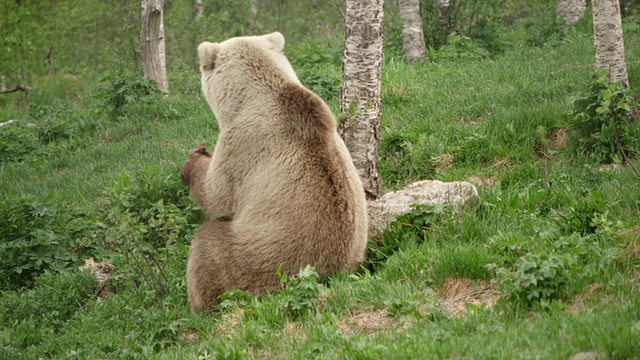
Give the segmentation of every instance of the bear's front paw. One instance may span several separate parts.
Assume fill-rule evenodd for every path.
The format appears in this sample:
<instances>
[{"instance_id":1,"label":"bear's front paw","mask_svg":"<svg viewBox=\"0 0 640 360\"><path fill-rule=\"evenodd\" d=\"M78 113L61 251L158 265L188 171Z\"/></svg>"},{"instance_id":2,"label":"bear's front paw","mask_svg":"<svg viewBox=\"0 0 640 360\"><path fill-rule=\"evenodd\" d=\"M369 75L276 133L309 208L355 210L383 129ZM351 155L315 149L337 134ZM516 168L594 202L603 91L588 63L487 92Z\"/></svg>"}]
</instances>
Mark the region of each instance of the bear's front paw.
<instances>
[{"instance_id":1,"label":"bear's front paw","mask_svg":"<svg viewBox=\"0 0 640 360\"><path fill-rule=\"evenodd\" d=\"M209 157L213 156L211 154L211 153L206 150L205 143L201 143L198 147L193 149L190 151L190 155L199 154Z\"/></svg>"}]
</instances>

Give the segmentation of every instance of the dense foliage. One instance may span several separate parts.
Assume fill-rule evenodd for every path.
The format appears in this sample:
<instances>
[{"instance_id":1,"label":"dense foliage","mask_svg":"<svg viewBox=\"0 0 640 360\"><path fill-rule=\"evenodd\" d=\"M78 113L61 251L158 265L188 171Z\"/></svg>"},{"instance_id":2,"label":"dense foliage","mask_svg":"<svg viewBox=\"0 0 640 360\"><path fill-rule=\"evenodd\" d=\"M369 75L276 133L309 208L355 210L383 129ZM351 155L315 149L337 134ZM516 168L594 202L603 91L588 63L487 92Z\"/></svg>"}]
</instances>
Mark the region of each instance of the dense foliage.
<instances>
[{"instance_id":1,"label":"dense foliage","mask_svg":"<svg viewBox=\"0 0 640 360\"><path fill-rule=\"evenodd\" d=\"M456 210L443 206L418 206L389 226L383 237L369 244L365 263L358 272L321 280L310 266L297 274L280 274L283 290L258 299L242 291L226 292L216 312L192 316L188 310L185 280L186 258L192 235L204 218L180 180L179 168L191 148L203 141L212 147L218 128L201 93L194 51L200 40L280 30L288 41L285 50L301 80L337 111L341 76L343 3L320 1L267 0L259 2L257 24L252 25L249 1L206 0L204 16L193 18L191 1L164 0L170 94L164 96L141 73L139 43L139 2L51 1L6 1L0 9L0 89L25 84L30 90L0 96L0 133L0 358L394 358L567 358L578 351L593 351L607 358L631 358L640 352L640 307L638 275L640 268L640 185L634 167L640 155L638 108L639 63L628 60L630 88L612 84L593 69L593 49L589 10L578 24L567 28L555 19L555 2L453 0L445 13L431 0L421 0L428 63L411 66L403 62L400 24L394 0L385 3L385 48L379 169L385 192L422 179L473 181L479 188L479 205ZM632 1L621 1L628 59L636 59L640 53L639 5ZM113 267L111 277L98 288L93 274L78 269L89 257ZM466 284L473 295L465 298L462 289L449 296L453 284ZM496 303L478 304L481 296L500 298Z\"/></svg>"}]
</instances>

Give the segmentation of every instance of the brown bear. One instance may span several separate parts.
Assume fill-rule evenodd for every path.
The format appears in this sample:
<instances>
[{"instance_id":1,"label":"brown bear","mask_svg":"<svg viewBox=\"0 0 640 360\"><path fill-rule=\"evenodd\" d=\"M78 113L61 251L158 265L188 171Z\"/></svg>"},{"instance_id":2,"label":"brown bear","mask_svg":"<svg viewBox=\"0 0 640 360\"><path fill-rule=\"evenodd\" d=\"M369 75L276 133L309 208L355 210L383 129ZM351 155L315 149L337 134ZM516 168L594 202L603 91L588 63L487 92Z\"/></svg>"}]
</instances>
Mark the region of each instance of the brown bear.
<instances>
[{"instance_id":1,"label":"brown bear","mask_svg":"<svg viewBox=\"0 0 640 360\"><path fill-rule=\"evenodd\" d=\"M196 234L190 249L187 267L188 294L192 312L209 309L219 301L218 296L231 289L241 289L257 295L279 287L278 270L294 276L305 265L312 265L322 277L344 270L355 270L363 259L367 240L367 214L364 190L349 153L336 130L336 121L327 105L316 95L301 84L283 53L284 37L276 32L261 36L235 37L220 43L203 42L198 48L203 92L216 117L220 132L212 155L202 146L192 150L182 170L182 176L196 202L205 210L208 219Z\"/></svg>"}]
</instances>

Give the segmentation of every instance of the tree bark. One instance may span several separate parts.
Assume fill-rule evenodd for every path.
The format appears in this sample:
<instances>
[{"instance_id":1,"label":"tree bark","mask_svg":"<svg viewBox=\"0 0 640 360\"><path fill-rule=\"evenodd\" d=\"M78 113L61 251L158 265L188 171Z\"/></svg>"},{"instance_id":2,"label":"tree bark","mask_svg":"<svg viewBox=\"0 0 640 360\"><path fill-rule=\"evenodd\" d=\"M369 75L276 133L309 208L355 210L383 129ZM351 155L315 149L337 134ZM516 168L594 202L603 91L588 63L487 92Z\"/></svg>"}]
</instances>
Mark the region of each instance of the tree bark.
<instances>
[{"instance_id":1,"label":"tree bark","mask_svg":"<svg viewBox=\"0 0 640 360\"><path fill-rule=\"evenodd\" d=\"M425 43L423 34L422 21L420 14L419 0L397 0L397 4L402 24L403 44L403 49L407 62L412 63L422 63L425 59Z\"/></svg>"},{"instance_id":2,"label":"tree bark","mask_svg":"<svg viewBox=\"0 0 640 360\"><path fill-rule=\"evenodd\" d=\"M197 18L202 16L204 12L204 9L203 0L195 0L193 10L193 14L194 18Z\"/></svg>"},{"instance_id":3,"label":"tree bark","mask_svg":"<svg viewBox=\"0 0 640 360\"><path fill-rule=\"evenodd\" d=\"M448 12L450 4L449 5L449 0L436 0L436 3L442 13L444 14Z\"/></svg>"},{"instance_id":4,"label":"tree bark","mask_svg":"<svg viewBox=\"0 0 640 360\"><path fill-rule=\"evenodd\" d=\"M341 88L341 109L342 115L338 130L350 152L369 198L379 198L380 187L377 169L377 146L380 121L380 103L383 38L383 0L346 0L345 41L343 71L343 82Z\"/></svg>"},{"instance_id":5,"label":"tree bark","mask_svg":"<svg viewBox=\"0 0 640 360\"><path fill-rule=\"evenodd\" d=\"M251 11L250 28L254 31L256 31L257 27L257 21L258 11L257 0L251 0Z\"/></svg>"},{"instance_id":6,"label":"tree bark","mask_svg":"<svg viewBox=\"0 0 640 360\"><path fill-rule=\"evenodd\" d=\"M562 19L566 25L571 25L582 19L586 8L586 0L557 0L556 7L556 14L557 18Z\"/></svg>"},{"instance_id":7,"label":"tree bark","mask_svg":"<svg viewBox=\"0 0 640 360\"><path fill-rule=\"evenodd\" d=\"M628 86L628 77L625 59L625 54L621 21L620 5L618 0L592 0L594 33L595 60L597 68L603 68L608 72L610 81L615 82Z\"/></svg>"},{"instance_id":8,"label":"tree bark","mask_svg":"<svg viewBox=\"0 0 640 360\"><path fill-rule=\"evenodd\" d=\"M142 35L141 35L144 76L153 80L157 83L160 90L168 94L168 82L166 72L164 33L163 20L163 0L142 0L142 13L141 17L142 23Z\"/></svg>"}]
</instances>

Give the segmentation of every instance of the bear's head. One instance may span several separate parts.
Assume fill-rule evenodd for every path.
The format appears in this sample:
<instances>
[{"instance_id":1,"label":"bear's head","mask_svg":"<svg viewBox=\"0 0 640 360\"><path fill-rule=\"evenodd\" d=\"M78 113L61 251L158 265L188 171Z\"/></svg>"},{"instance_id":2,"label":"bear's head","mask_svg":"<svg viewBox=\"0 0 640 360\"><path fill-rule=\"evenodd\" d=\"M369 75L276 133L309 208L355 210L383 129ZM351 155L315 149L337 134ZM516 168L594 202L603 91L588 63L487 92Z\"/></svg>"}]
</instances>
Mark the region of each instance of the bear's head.
<instances>
[{"instance_id":1,"label":"bear's head","mask_svg":"<svg viewBox=\"0 0 640 360\"><path fill-rule=\"evenodd\" d=\"M268 106L269 97L273 97L273 91L288 83L300 83L292 67L283 53L285 41L283 36L279 31L260 36L251 36L235 37L219 43L203 42L198 47L198 55L201 67L201 75L202 90L219 123L221 129L241 111L253 106L257 107Z\"/></svg>"}]
</instances>

